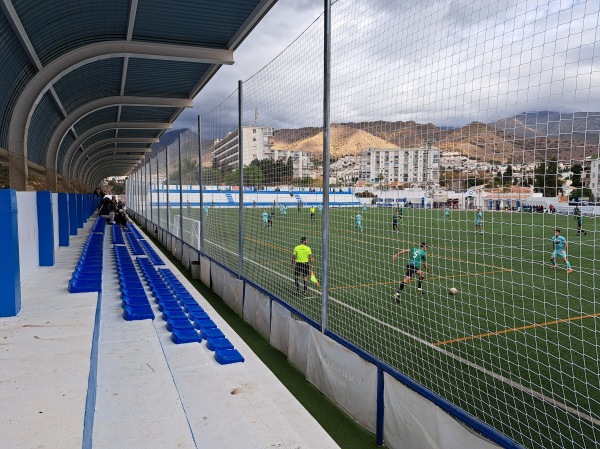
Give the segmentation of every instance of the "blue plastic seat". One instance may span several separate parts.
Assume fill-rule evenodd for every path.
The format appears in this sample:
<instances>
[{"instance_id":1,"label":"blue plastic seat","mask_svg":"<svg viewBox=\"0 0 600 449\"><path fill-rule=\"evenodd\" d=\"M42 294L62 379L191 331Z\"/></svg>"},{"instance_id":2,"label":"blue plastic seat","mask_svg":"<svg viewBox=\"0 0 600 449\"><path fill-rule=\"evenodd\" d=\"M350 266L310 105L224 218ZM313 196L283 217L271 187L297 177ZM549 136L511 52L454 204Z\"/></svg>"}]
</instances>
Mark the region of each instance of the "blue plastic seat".
<instances>
[{"instance_id":1,"label":"blue plastic seat","mask_svg":"<svg viewBox=\"0 0 600 449\"><path fill-rule=\"evenodd\" d=\"M212 351L218 350L233 349L235 349L233 345L228 339L224 338L211 338L207 339L207 348Z\"/></svg>"},{"instance_id":2,"label":"blue plastic seat","mask_svg":"<svg viewBox=\"0 0 600 449\"><path fill-rule=\"evenodd\" d=\"M171 339L174 343L179 344L189 343L196 342L201 342L202 340L201 336L197 332L196 330L182 329L173 328Z\"/></svg>"},{"instance_id":3,"label":"blue plastic seat","mask_svg":"<svg viewBox=\"0 0 600 449\"><path fill-rule=\"evenodd\" d=\"M182 330L186 329L190 330L195 330L194 326L192 324L189 320L175 319L169 319L171 320L167 320L166 329L171 332L175 329Z\"/></svg>"},{"instance_id":4,"label":"blue plastic seat","mask_svg":"<svg viewBox=\"0 0 600 449\"><path fill-rule=\"evenodd\" d=\"M195 320L203 320L210 319L209 315L204 311L202 310L191 310L189 313L190 317L194 319Z\"/></svg>"},{"instance_id":5,"label":"blue plastic seat","mask_svg":"<svg viewBox=\"0 0 600 449\"><path fill-rule=\"evenodd\" d=\"M203 339L207 339L212 338L212 339L225 338L225 336L221 330L217 328L203 328L205 329L200 329L200 334Z\"/></svg>"},{"instance_id":6,"label":"blue plastic seat","mask_svg":"<svg viewBox=\"0 0 600 449\"><path fill-rule=\"evenodd\" d=\"M202 329L217 328L217 325L210 319L194 319L194 327L197 329Z\"/></svg>"},{"instance_id":7,"label":"blue plastic seat","mask_svg":"<svg viewBox=\"0 0 600 449\"><path fill-rule=\"evenodd\" d=\"M235 363L244 362L244 358L237 350L233 349L227 349L223 350L215 350L215 359L219 364L223 365Z\"/></svg>"},{"instance_id":8,"label":"blue plastic seat","mask_svg":"<svg viewBox=\"0 0 600 449\"><path fill-rule=\"evenodd\" d=\"M166 321L170 318L175 318L188 319L187 315L181 310L163 310L162 313L162 318Z\"/></svg>"},{"instance_id":9,"label":"blue plastic seat","mask_svg":"<svg viewBox=\"0 0 600 449\"><path fill-rule=\"evenodd\" d=\"M137 320L154 319L155 317L153 312L150 306L145 307L131 306L128 305L123 308L123 318L128 321Z\"/></svg>"}]
</instances>

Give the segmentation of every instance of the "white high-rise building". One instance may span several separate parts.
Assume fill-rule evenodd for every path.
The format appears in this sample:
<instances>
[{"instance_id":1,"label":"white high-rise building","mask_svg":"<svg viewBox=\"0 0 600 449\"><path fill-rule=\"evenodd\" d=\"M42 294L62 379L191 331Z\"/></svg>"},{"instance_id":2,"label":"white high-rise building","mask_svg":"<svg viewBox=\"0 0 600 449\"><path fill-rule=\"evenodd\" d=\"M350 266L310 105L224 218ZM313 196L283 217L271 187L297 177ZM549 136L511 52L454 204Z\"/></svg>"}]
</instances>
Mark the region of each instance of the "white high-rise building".
<instances>
[{"instance_id":1,"label":"white high-rise building","mask_svg":"<svg viewBox=\"0 0 600 449\"><path fill-rule=\"evenodd\" d=\"M390 149L368 148L360 152L360 171L359 178L366 182L372 182L389 183L394 182L412 184L431 184L435 185L439 183L439 175L440 153L439 148L433 146L428 141L420 148L402 148Z\"/></svg>"},{"instance_id":2,"label":"white high-rise building","mask_svg":"<svg viewBox=\"0 0 600 449\"><path fill-rule=\"evenodd\" d=\"M255 159L272 159L272 153L273 137L274 127L246 126L242 128L243 160L243 164L247 166ZM236 129L221 139L215 142L213 157L219 166L226 171L231 171L239 167L239 155L238 130Z\"/></svg>"},{"instance_id":3,"label":"white high-rise building","mask_svg":"<svg viewBox=\"0 0 600 449\"><path fill-rule=\"evenodd\" d=\"M272 152L273 154L273 160L280 160L287 161L290 157L293 162L294 172L293 176L296 178L310 177L314 168L314 164L312 161L310 152L295 150L282 150L273 148Z\"/></svg>"}]
</instances>

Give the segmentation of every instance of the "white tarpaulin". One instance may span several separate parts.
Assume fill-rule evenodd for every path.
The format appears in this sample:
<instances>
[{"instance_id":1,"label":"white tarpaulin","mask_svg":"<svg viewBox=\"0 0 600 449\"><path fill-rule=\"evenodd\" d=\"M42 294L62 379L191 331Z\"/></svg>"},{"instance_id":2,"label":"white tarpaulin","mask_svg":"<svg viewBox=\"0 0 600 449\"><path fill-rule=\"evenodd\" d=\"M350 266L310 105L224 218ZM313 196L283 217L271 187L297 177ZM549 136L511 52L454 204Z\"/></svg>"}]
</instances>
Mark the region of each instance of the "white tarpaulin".
<instances>
[{"instance_id":1,"label":"white tarpaulin","mask_svg":"<svg viewBox=\"0 0 600 449\"><path fill-rule=\"evenodd\" d=\"M217 295L223 299L224 280L224 274L225 270L217 264L211 261L211 269L212 289Z\"/></svg>"},{"instance_id":2,"label":"white tarpaulin","mask_svg":"<svg viewBox=\"0 0 600 449\"><path fill-rule=\"evenodd\" d=\"M290 311L275 301L272 302L271 319L270 340L270 344L288 356L289 332L289 327L292 320Z\"/></svg>"},{"instance_id":3,"label":"white tarpaulin","mask_svg":"<svg viewBox=\"0 0 600 449\"><path fill-rule=\"evenodd\" d=\"M384 374L384 418L384 444L391 449L497 449L498 446L487 441L478 436L438 407L413 391L387 374Z\"/></svg>"},{"instance_id":4,"label":"white tarpaulin","mask_svg":"<svg viewBox=\"0 0 600 449\"><path fill-rule=\"evenodd\" d=\"M308 350L310 326L305 322L289 319L289 326L288 355L288 360L299 370L306 375L307 371Z\"/></svg>"},{"instance_id":5,"label":"white tarpaulin","mask_svg":"<svg viewBox=\"0 0 600 449\"><path fill-rule=\"evenodd\" d=\"M266 296L246 283L243 306L243 318L264 335L269 337L270 333L270 299Z\"/></svg>"},{"instance_id":6,"label":"white tarpaulin","mask_svg":"<svg viewBox=\"0 0 600 449\"><path fill-rule=\"evenodd\" d=\"M310 332L308 361L307 366L307 379L337 404L358 422L369 430L375 433L376 425L377 371L376 367L315 329L311 327Z\"/></svg>"},{"instance_id":7,"label":"white tarpaulin","mask_svg":"<svg viewBox=\"0 0 600 449\"><path fill-rule=\"evenodd\" d=\"M200 278L203 283L207 286L210 287L211 272L211 264L210 260L204 257L201 257L200 260Z\"/></svg>"},{"instance_id":8,"label":"white tarpaulin","mask_svg":"<svg viewBox=\"0 0 600 449\"><path fill-rule=\"evenodd\" d=\"M182 265L184 266L186 270L190 270L190 261L189 250L191 249L187 244L183 244L183 248L181 260Z\"/></svg>"},{"instance_id":9,"label":"white tarpaulin","mask_svg":"<svg viewBox=\"0 0 600 449\"><path fill-rule=\"evenodd\" d=\"M222 294L219 294L229 306L232 309L240 316L242 316L244 289L244 282L236 276L223 269L221 269L223 273L222 276L222 282L224 282L222 289Z\"/></svg>"}]
</instances>

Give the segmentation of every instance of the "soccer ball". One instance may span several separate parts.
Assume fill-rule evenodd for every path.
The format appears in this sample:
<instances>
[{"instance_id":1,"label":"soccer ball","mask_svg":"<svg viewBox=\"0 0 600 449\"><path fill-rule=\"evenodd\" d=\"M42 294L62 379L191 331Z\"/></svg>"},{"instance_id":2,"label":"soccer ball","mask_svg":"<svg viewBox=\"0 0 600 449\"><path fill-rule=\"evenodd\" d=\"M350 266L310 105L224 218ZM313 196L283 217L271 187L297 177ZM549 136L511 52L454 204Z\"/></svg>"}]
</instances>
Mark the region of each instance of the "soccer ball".
<instances>
[{"instance_id":1,"label":"soccer ball","mask_svg":"<svg viewBox=\"0 0 600 449\"><path fill-rule=\"evenodd\" d=\"M456 295L458 292L459 291L455 288L453 287L449 289L449 293L453 295Z\"/></svg>"}]
</instances>

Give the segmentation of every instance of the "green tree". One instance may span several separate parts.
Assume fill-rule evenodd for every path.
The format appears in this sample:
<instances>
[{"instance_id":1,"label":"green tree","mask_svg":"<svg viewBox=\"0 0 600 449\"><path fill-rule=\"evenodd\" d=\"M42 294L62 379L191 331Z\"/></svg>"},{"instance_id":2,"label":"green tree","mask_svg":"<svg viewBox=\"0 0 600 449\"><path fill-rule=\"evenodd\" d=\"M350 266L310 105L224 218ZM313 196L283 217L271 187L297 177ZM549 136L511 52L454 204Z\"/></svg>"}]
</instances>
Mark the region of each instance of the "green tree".
<instances>
[{"instance_id":1,"label":"green tree","mask_svg":"<svg viewBox=\"0 0 600 449\"><path fill-rule=\"evenodd\" d=\"M502 178L502 184L506 186L508 185L509 186L513 184L513 168L511 164L508 164L507 167L506 171L503 173Z\"/></svg>"},{"instance_id":2,"label":"green tree","mask_svg":"<svg viewBox=\"0 0 600 449\"><path fill-rule=\"evenodd\" d=\"M572 186L576 188L578 188L582 186L582 177L581 175L583 171L583 169L582 165L578 164L574 164L571 168L572 174L573 172L572 179Z\"/></svg>"},{"instance_id":3,"label":"green tree","mask_svg":"<svg viewBox=\"0 0 600 449\"><path fill-rule=\"evenodd\" d=\"M221 172L217 169L213 167L203 167L202 169L203 185L217 185L221 184Z\"/></svg>"},{"instance_id":4,"label":"green tree","mask_svg":"<svg viewBox=\"0 0 600 449\"><path fill-rule=\"evenodd\" d=\"M249 185L253 186L263 184L263 175L261 170L258 166L250 164L252 165L244 167L243 178L244 176L244 185Z\"/></svg>"},{"instance_id":5,"label":"green tree","mask_svg":"<svg viewBox=\"0 0 600 449\"><path fill-rule=\"evenodd\" d=\"M107 184L108 184L110 192L115 195L120 195L124 194L125 190L125 182L123 181L119 181L112 179L110 179Z\"/></svg>"},{"instance_id":6,"label":"green tree","mask_svg":"<svg viewBox=\"0 0 600 449\"><path fill-rule=\"evenodd\" d=\"M238 185L239 183L239 169L237 168L232 171L224 175L224 183L227 185Z\"/></svg>"},{"instance_id":7,"label":"green tree","mask_svg":"<svg viewBox=\"0 0 600 449\"><path fill-rule=\"evenodd\" d=\"M555 157L549 161L540 163L534 170L534 191L542 193L544 197L553 197L557 196L559 185L557 173L557 163Z\"/></svg>"},{"instance_id":8,"label":"green tree","mask_svg":"<svg viewBox=\"0 0 600 449\"><path fill-rule=\"evenodd\" d=\"M248 167L258 167L262 174L262 179L261 183L269 185L276 185L288 183L293 179L293 160L289 157L286 161L282 160L278 160L274 161L269 159L253 160Z\"/></svg>"},{"instance_id":9,"label":"green tree","mask_svg":"<svg viewBox=\"0 0 600 449\"><path fill-rule=\"evenodd\" d=\"M182 158L181 163L181 170L182 176L180 175L179 168L170 173L169 180L171 184L176 184L195 185L199 184L199 170L197 161L190 158Z\"/></svg>"}]
</instances>

